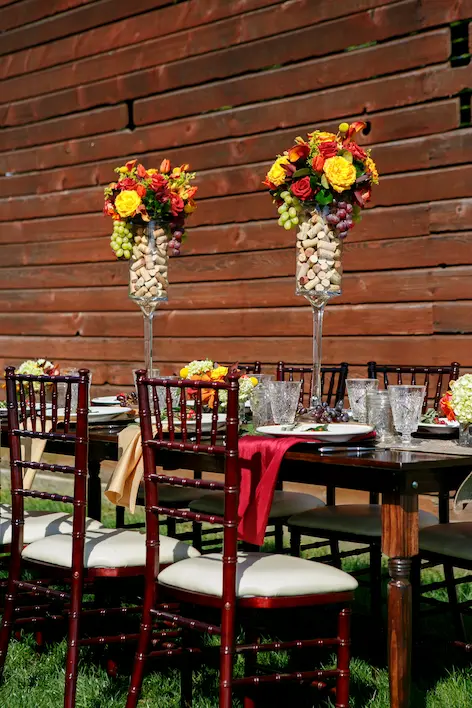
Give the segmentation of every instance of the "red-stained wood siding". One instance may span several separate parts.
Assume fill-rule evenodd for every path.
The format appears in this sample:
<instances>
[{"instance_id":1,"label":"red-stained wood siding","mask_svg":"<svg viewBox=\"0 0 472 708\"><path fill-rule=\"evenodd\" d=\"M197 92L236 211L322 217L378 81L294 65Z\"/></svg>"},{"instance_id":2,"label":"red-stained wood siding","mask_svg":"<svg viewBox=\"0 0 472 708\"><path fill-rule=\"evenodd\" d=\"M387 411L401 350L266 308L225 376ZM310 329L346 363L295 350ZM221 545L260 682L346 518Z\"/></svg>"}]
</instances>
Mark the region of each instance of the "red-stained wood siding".
<instances>
[{"instance_id":1,"label":"red-stained wood siding","mask_svg":"<svg viewBox=\"0 0 472 708\"><path fill-rule=\"evenodd\" d=\"M171 261L170 303L155 315L155 355L163 371L170 372L191 358L310 362L311 320L306 302L294 295L294 236L277 227L271 202L261 183L271 159L297 136L318 126L334 130L340 121L362 119L370 123L360 142L373 149L382 177L372 203L346 244L343 295L328 306L325 321L324 362L348 360L357 372L366 361L440 364L455 359L472 369L472 67L470 60L472 0L231 0L49 0L0 2L0 366L43 355L66 365L89 364L97 390L114 391L131 384L132 371L142 360L142 317L127 295L127 265L114 261L109 246L110 222L101 215L103 185L113 178L113 168L132 156L154 165L165 156L177 163L188 162L198 171L199 208L191 218L182 258Z\"/></svg>"}]
</instances>

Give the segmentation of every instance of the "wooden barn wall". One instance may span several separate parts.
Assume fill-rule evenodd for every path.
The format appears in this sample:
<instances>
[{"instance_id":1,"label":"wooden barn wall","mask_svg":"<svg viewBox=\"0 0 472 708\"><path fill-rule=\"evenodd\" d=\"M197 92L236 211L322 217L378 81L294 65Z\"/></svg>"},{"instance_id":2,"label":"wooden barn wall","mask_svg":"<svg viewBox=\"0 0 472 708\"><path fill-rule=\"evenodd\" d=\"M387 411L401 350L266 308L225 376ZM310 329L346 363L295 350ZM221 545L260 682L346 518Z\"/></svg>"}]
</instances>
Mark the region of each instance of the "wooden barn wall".
<instances>
[{"instance_id":1,"label":"wooden barn wall","mask_svg":"<svg viewBox=\"0 0 472 708\"><path fill-rule=\"evenodd\" d=\"M472 368L472 163L471 88L472 0L181 0L0 0L0 364L17 363L26 358L45 356L66 365L88 364L93 370L93 383L103 391L116 391L131 383L132 369L142 364L142 316L127 296L127 267L113 259L109 244L110 221L102 216L102 185L112 179L114 166L135 155L151 166L166 156L177 163L188 162L198 171L199 207L192 219L182 258L171 261L169 304L157 313L155 351L162 370L169 373L188 359L209 357L222 361L309 362L311 351L311 317L305 301L294 296L294 234L277 227L271 202L261 183L270 160L297 135L318 126L334 130L340 121L363 119L370 123L360 142L373 148L382 177L369 210L346 244L343 295L328 306L325 321L324 362L348 361L356 368L369 361L440 364L454 359Z\"/></svg>"}]
</instances>

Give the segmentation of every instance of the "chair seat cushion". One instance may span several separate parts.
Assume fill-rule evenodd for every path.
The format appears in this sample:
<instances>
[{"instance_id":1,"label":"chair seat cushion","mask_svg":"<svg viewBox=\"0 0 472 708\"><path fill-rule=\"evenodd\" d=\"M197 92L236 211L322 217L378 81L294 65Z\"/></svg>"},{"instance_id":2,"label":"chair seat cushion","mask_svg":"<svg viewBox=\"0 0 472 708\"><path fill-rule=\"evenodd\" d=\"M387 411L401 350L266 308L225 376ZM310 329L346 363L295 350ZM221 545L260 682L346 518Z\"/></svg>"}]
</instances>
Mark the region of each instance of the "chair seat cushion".
<instances>
[{"instance_id":1,"label":"chair seat cushion","mask_svg":"<svg viewBox=\"0 0 472 708\"><path fill-rule=\"evenodd\" d=\"M328 565L280 554L248 553L238 553L236 591L237 597L279 597L352 591L356 589L358 584L355 578L344 572ZM218 597L222 597L222 573L223 569L222 556L219 552L188 559L165 569L159 575L159 582L164 586Z\"/></svg>"},{"instance_id":2,"label":"chair seat cushion","mask_svg":"<svg viewBox=\"0 0 472 708\"><path fill-rule=\"evenodd\" d=\"M326 506L297 514L288 519L288 525L303 528L351 534L357 534L372 537L381 537L381 506L372 504L350 504L335 506ZM433 513L419 511L419 523L420 527L428 526L439 523L437 518Z\"/></svg>"},{"instance_id":3,"label":"chair seat cushion","mask_svg":"<svg viewBox=\"0 0 472 708\"><path fill-rule=\"evenodd\" d=\"M288 517L295 514L317 507L324 507L324 501L310 494L299 493L280 490L275 490L269 517L269 520ZM189 507L192 511L223 516L224 510L224 492L217 491L206 495L195 501L190 503Z\"/></svg>"},{"instance_id":4,"label":"chair seat cushion","mask_svg":"<svg viewBox=\"0 0 472 708\"><path fill-rule=\"evenodd\" d=\"M454 522L452 523L440 524L422 529L419 536L420 553L427 551L468 561L472 561L472 522Z\"/></svg>"},{"instance_id":5,"label":"chair seat cushion","mask_svg":"<svg viewBox=\"0 0 472 708\"><path fill-rule=\"evenodd\" d=\"M140 567L145 565L146 545L146 538L144 534L130 530L103 529L96 531L87 531L85 544L84 563L84 568L109 568ZM25 547L22 557L28 560L48 563L63 567L71 567L72 551L72 536L56 535L35 542ZM168 536L160 536L160 563L166 564L200 555L198 551L191 546Z\"/></svg>"},{"instance_id":6,"label":"chair seat cushion","mask_svg":"<svg viewBox=\"0 0 472 708\"><path fill-rule=\"evenodd\" d=\"M209 495L208 490L199 489L188 487L182 487L166 484L158 484L159 501L160 505L168 505L185 506L192 501ZM144 504L144 486L141 485L138 492L136 504L143 506Z\"/></svg>"},{"instance_id":7,"label":"chair seat cushion","mask_svg":"<svg viewBox=\"0 0 472 708\"><path fill-rule=\"evenodd\" d=\"M53 513L33 510L25 513L23 539L24 543L27 544L37 541L46 537L58 534L72 534L73 515L63 512L57 512ZM0 517L0 545L10 544L12 539L12 532L11 515L6 517L7 511L4 516ZM97 530L103 528L102 524L98 521L87 518L85 527L89 530Z\"/></svg>"}]
</instances>

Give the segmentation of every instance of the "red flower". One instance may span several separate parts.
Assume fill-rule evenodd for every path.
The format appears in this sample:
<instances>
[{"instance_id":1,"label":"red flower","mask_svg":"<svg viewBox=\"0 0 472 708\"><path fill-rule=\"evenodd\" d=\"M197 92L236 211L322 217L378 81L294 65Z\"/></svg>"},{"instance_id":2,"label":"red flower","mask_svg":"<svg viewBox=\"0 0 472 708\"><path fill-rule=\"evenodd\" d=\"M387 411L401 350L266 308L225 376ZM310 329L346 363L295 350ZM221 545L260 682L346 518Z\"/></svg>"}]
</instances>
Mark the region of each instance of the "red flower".
<instances>
[{"instance_id":1,"label":"red flower","mask_svg":"<svg viewBox=\"0 0 472 708\"><path fill-rule=\"evenodd\" d=\"M154 173L152 176L151 185L150 184L151 189L155 192L156 199L161 202L165 202L169 197L169 192L167 179L162 175L158 173Z\"/></svg>"},{"instance_id":2,"label":"red flower","mask_svg":"<svg viewBox=\"0 0 472 708\"><path fill-rule=\"evenodd\" d=\"M130 172L133 168L135 165L137 161L137 159L133 159L135 160L128 161L125 166L126 166L126 169Z\"/></svg>"},{"instance_id":3,"label":"red flower","mask_svg":"<svg viewBox=\"0 0 472 708\"><path fill-rule=\"evenodd\" d=\"M313 191L310 184L310 180L309 176L305 176L293 183L290 188L293 195L302 200L308 200L313 193Z\"/></svg>"},{"instance_id":4,"label":"red flower","mask_svg":"<svg viewBox=\"0 0 472 708\"><path fill-rule=\"evenodd\" d=\"M317 172L322 172L325 161L325 158L321 155L317 155L313 157L312 164L313 170Z\"/></svg>"},{"instance_id":5,"label":"red flower","mask_svg":"<svg viewBox=\"0 0 472 708\"><path fill-rule=\"evenodd\" d=\"M136 191L138 195L142 198L146 193L146 188L144 185L140 184L138 184L136 188Z\"/></svg>"},{"instance_id":6,"label":"red flower","mask_svg":"<svg viewBox=\"0 0 472 708\"><path fill-rule=\"evenodd\" d=\"M352 154L355 159L361 160L365 160L368 154L359 146L355 142L351 141L352 142L345 142L343 145L344 149L348 150Z\"/></svg>"},{"instance_id":7,"label":"red flower","mask_svg":"<svg viewBox=\"0 0 472 708\"><path fill-rule=\"evenodd\" d=\"M320 154L326 159L336 156L339 149L338 143L335 141L331 141L327 142L322 142L317 145Z\"/></svg>"},{"instance_id":8,"label":"red flower","mask_svg":"<svg viewBox=\"0 0 472 708\"><path fill-rule=\"evenodd\" d=\"M171 191L170 196L170 206L173 216L178 216L180 212L182 212L184 208L184 202L182 198L177 194Z\"/></svg>"},{"instance_id":9,"label":"red flower","mask_svg":"<svg viewBox=\"0 0 472 708\"><path fill-rule=\"evenodd\" d=\"M446 416L449 421L455 421L456 419L454 411L451 404L452 396L451 390L447 392L447 393L443 395L439 402L439 407L441 412Z\"/></svg>"},{"instance_id":10,"label":"red flower","mask_svg":"<svg viewBox=\"0 0 472 708\"><path fill-rule=\"evenodd\" d=\"M288 151L288 155L289 159L292 163L297 161L302 158L304 159L308 156L310 151L310 147L308 143L302 142L304 143L299 143L294 146Z\"/></svg>"},{"instance_id":11,"label":"red flower","mask_svg":"<svg viewBox=\"0 0 472 708\"><path fill-rule=\"evenodd\" d=\"M138 176L142 178L146 178L148 175L146 170L142 164L138 164L136 171Z\"/></svg>"},{"instance_id":12,"label":"red flower","mask_svg":"<svg viewBox=\"0 0 472 708\"><path fill-rule=\"evenodd\" d=\"M137 184L137 182L132 178L128 177L123 179L118 182L117 187L122 190L131 190L136 188Z\"/></svg>"},{"instance_id":13,"label":"red flower","mask_svg":"<svg viewBox=\"0 0 472 708\"><path fill-rule=\"evenodd\" d=\"M354 196L357 203L361 208L364 208L366 204L371 198L371 188L364 188L362 187L354 191Z\"/></svg>"},{"instance_id":14,"label":"red flower","mask_svg":"<svg viewBox=\"0 0 472 708\"><path fill-rule=\"evenodd\" d=\"M353 136L357 133L366 128L367 124L365 122L361 121L356 121L352 123L351 123L348 130L345 138L344 143L347 141L350 141Z\"/></svg>"}]
</instances>

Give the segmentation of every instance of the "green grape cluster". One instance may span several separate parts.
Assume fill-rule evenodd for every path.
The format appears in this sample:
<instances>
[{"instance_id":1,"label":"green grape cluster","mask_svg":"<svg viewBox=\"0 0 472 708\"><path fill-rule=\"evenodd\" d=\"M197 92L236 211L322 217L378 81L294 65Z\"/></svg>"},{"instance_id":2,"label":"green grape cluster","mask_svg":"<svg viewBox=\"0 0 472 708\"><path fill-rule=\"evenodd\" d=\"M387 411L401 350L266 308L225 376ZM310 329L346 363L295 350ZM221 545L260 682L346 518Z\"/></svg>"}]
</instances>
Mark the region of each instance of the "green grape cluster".
<instances>
[{"instance_id":1,"label":"green grape cluster","mask_svg":"<svg viewBox=\"0 0 472 708\"><path fill-rule=\"evenodd\" d=\"M284 201L284 203L278 207L278 212L280 216L278 220L278 224L288 230L299 224L299 214L302 210L302 207L298 198L292 196L288 191L284 191L279 195Z\"/></svg>"},{"instance_id":2,"label":"green grape cluster","mask_svg":"<svg viewBox=\"0 0 472 708\"><path fill-rule=\"evenodd\" d=\"M129 260L131 256L133 246L132 242L133 236L130 225L123 221L114 221L114 225L110 243L112 249L118 258L122 258Z\"/></svg>"}]
</instances>

